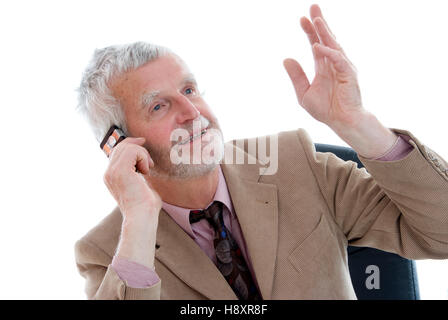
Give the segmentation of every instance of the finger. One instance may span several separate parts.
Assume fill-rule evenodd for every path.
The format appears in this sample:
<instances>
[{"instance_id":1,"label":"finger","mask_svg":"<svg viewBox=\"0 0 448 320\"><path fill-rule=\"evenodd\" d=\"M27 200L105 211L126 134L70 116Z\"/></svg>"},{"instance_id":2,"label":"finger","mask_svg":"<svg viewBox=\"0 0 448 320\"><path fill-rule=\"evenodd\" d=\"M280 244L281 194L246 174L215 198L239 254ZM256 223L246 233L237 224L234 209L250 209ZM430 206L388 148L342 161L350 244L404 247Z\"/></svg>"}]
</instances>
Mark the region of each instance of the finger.
<instances>
[{"instance_id":1,"label":"finger","mask_svg":"<svg viewBox=\"0 0 448 320\"><path fill-rule=\"evenodd\" d=\"M145 138L143 137L137 137L139 138L131 137L127 137L124 139L119 143L114 146L111 151L109 155L109 160L111 161L114 157L118 157L119 154L121 154L121 151L119 150L123 149L124 146L128 144L134 144L143 145L144 141L145 143Z\"/></svg>"},{"instance_id":2,"label":"finger","mask_svg":"<svg viewBox=\"0 0 448 320\"><path fill-rule=\"evenodd\" d=\"M131 143L135 144L142 145L145 143L146 139L143 137L127 137L121 142L124 143Z\"/></svg>"},{"instance_id":3,"label":"finger","mask_svg":"<svg viewBox=\"0 0 448 320\"><path fill-rule=\"evenodd\" d=\"M141 149L144 153L146 156L148 160L147 162L150 168L153 167L154 167L154 162L149 152L146 148L146 147L143 146L138 148Z\"/></svg>"},{"instance_id":4,"label":"finger","mask_svg":"<svg viewBox=\"0 0 448 320\"><path fill-rule=\"evenodd\" d=\"M310 20L305 17L303 17L300 19L300 23L302 28L308 37L309 40L311 45L312 45L317 42L321 42L319 40L319 38L313 25L310 21Z\"/></svg>"},{"instance_id":5,"label":"finger","mask_svg":"<svg viewBox=\"0 0 448 320\"><path fill-rule=\"evenodd\" d=\"M320 43L320 41L317 33L314 26L313 25L306 17L302 17L300 20L301 26L308 38L311 45L312 47L314 43ZM315 69L316 73L320 73L322 72L324 67L325 67L325 60L321 57L316 56L313 50L313 55L315 63Z\"/></svg>"},{"instance_id":6,"label":"finger","mask_svg":"<svg viewBox=\"0 0 448 320\"><path fill-rule=\"evenodd\" d=\"M143 146L143 149L147 155L148 159L148 162L150 167L154 167L154 162L151 157L148 151L144 146L144 144L146 140L144 137L138 137L136 138L132 137L128 137L124 140L122 141L128 140L128 143L133 143L138 145Z\"/></svg>"},{"instance_id":7,"label":"finger","mask_svg":"<svg viewBox=\"0 0 448 320\"><path fill-rule=\"evenodd\" d=\"M115 157L120 157L120 155L124 153L123 150L127 148L127 146L130 147L129 145L137 145L140 147L137 147L139 151L137 152L141 153L141 152L145 153L146 157L149 160L145 161L147 162L149 167L154 167L154 162L151 157L147 149L143 146L145 142L146 139L143 137L126 137L120 144L115 146L112 150L110 155L109 158L111 161L114 156L116 153ZM137 163L138 165L138 160ZM118 158L117 159L118 162Z\"/></svg>"},{"instance_id":8,"label":"finger","mask_svg":"<svg viewBox=\"0 0 448 320\"><path fill-rule=\"evenodd\" d=\"M321 44L315 44L312 48L316 51L316 55L323 56L327 57L332 63L336 71L341 73L344 74L349 74L353 71L350 64L343 54L339 51L328 47Z\"/></svg>"},{"instance_id":9,"label":"finger","mask_svg":"<svg viewBox=\"0 0 448 320\"><path fill-rule=\"evenodd\" d=\"M149 168L151 168L155 165L153 160L148 150L143 146L141 147L137 147L137 159L136 166L139 171L144 174L150 173L149 172Z\"/></svg>"},{"instance_id":10,"label":"finger","mask_svg":"<svg viewBox=\"0 0 448 320\"><path fill-rule=\"evenodd\" d=\"M284 60L283 64L292 82L298 99L300 104L302 104L303 98L310 85L309 81L305 73L299 63L293 59L288 58Z\"/></svg>"},{"instance_id":11,"label":"finger","mask_svg":"<svg viewBox=\"0 0 448 320\"><path fill-rule=\"evenodd\" d=\"M150 165L149 164L150 162L149 155L140 148L139 149L137 153L136 166L137 171L138 171L143 174L148 174Z\"/></svg>"},{"instance_id":12,"label":"finger","mask_svg":"<svg viewBox=\"0 0 448 320\"><path fill-rule=\"evenodd\" d=\"M320 8L317 4L313 4L310 8L310 15L312 22L316 18L320 17L326 26L330 34L335 38L336 38L332 31L330 29L327 22L326 21L323 16L322 12Z\"/></svg>"},{"instance_id":13,"label":"finger","mask_svg":"<svg viewBox=\"0 0 448 320\"><path fill-rule=\"evenodd\" d=\"M338 42L337 43L336 37L329 27L327 22L323 17L320 7L317 5L313 5L310 10L311 15L314 26L317 32L318 36L323 44L331 48L341 51L347 60L352 66L353 69L355 69L354 65L351 62Z\"/></svg>"},{"instance_id":14,"label":"finger","mask_svg":"<svg viewBox=\"0 0 448 320\"><path fill-rule=\"evenodd\" d=\"M317 17L313 19L313 23L317 32L317 33L323 44L333 49L342 51L342 48L338 43L335 38L331 33L327 26L322 18L318 17Z\"/></svg>"}]
</instances>

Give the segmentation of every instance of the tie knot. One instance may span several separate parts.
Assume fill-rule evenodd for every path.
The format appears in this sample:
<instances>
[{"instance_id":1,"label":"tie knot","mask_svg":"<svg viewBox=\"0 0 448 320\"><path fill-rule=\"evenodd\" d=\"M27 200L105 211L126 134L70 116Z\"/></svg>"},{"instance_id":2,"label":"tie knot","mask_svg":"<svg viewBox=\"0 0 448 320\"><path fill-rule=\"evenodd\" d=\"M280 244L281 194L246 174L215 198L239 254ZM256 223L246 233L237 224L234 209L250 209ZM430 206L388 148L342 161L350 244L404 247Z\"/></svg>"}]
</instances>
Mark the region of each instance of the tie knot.
<instances>
[{"instance_id":1,"label":"tie knot","mask_svg":"<svg viewBox=\"0 0 448 320\"><path fill-rule=\"evenodd\" d=\"M189 219L191 224L199 221L204 218L208 220L208 221L215 229L221 224L222 218L222 209L223 205L222 203L218 201L214 201L207 209L203 210L191 210L190 212Z\"/></svg>"}]
</instances>

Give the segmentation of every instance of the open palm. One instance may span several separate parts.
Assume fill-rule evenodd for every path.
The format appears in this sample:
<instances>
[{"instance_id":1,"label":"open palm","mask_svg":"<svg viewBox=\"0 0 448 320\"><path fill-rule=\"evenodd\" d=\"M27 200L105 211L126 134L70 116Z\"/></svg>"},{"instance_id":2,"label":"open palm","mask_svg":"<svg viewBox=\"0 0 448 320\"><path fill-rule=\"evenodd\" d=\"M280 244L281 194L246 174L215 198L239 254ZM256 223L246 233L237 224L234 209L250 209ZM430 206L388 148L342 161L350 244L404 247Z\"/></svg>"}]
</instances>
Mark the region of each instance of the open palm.
<instances>
[{"instance_id":1,"label":"open palm","mask_svg":"<svg viewBox=\"0 0 448 320\"><path fill-rule=\"evenodd\" d=\"M299 63L293 59L285 59L284 64L286 70L292 81L300 105L306 109L315 119L333 127L350 125L354 124L363 112L361 97L356 74L356 69L347 57L323 18L319 5L312 5L310 11L312 22L305 17L301 17L301 25L306 34L312 46L315 65L315 77L311 84Z\"/></svg>"}]
</instances>

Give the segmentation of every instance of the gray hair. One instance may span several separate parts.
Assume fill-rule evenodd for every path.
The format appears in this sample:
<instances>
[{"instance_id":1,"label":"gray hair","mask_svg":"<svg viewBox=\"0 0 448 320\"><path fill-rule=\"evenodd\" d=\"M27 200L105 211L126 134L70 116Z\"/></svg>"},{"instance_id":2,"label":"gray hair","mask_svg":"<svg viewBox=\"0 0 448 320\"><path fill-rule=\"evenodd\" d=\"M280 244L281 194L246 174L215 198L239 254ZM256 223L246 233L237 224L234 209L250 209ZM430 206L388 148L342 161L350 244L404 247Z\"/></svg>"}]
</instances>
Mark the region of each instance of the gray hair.
<instances>
[{"instance_id":1,"label":"gray hair","mask_svg":"<svg viewBox=\"0 0 448 320\"><path fill-rule=\"evenodd\" d=\"M113 97L108 84L111 79L123 73L136 69L150 61L173 52L168 48L144 42L137 42L129 44L111 46L95 50L94 54L83 74L80 86L77 90L78 92L78 103L77 110L86 118L92 129L96 139L100 142L110 127L114 124L120 127L127 136L128 134L124 113L119 101Z\"/></svg>"}]
</instances>

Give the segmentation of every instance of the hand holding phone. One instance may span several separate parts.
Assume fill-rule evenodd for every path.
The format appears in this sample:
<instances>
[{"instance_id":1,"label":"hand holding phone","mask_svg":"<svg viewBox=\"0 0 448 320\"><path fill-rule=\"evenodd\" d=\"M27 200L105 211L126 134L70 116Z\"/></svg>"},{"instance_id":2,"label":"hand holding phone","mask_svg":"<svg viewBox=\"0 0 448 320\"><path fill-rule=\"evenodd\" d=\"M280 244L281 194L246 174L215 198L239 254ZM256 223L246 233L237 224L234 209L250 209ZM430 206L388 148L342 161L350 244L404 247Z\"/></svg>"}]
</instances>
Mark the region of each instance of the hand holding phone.
<instances>
[{"instance_id":1,"label":"hand holding phone","mask_svg":"<svg viewBox=\"0 0 448 320\"><path fill-rule=\"evenodd\" d=\"M158 217L162 204L162 199L150 184L149 169L155 165L148 151L144 146L145 138L125 137L122 131L114 125L104 139L100 146L109 158L109 164L104 176L104 182L119 206L123 219L120 240L115 254L153 269L155 251Z\"/></svg>"},{"instance_id":2,"label":"hand holding phone","mask_svg":"<svg viewBox=\"0 0 448 320\"><path fill-rule=\"evenodd\" d=\"M126 137L121 129L116 126L112 126L101 143L100 146L109 158L109 165L104 176L104 182L122 210L135 206L161 208L161 202L160 198L150 185L148 176L150 167L154 167L154 163L147 149L143 146L145 138Z\"/></svg>"}]
</instances>

